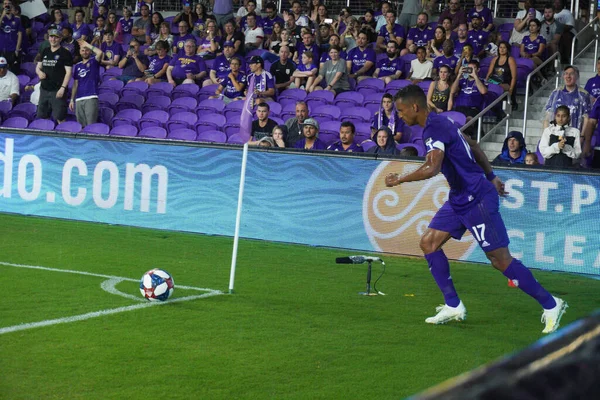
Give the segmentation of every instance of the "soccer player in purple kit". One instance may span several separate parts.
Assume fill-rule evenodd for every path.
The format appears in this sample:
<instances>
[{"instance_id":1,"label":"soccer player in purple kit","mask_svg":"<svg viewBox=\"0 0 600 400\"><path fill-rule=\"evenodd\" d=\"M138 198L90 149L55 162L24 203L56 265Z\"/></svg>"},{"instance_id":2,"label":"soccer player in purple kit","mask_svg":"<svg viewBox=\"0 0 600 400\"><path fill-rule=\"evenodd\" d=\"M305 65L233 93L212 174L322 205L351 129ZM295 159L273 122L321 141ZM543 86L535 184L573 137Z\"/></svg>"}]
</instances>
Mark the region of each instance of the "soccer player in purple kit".
<instances>
[{"instance_id":1,"label":"soccer player in purple kit","mask_svg":"<svg viewBox=\"0 0 600 400\"><path fill-rule=\"evenodd\" d=\"M445 304L437 308L435 316L425 319L426 323L441 324L454 320L460 321L466 319L467 312L454 287L447 258L442 247L451 238L460 239L468 228L493 266L518 285L521 290L539 302L543 309L542 321L545 325L543 333L554 332L559 326L560 320L568 305L564 300L553 296L538 283L530 271L517 259L512 257L508 249L509 240L506 228L499 212L499 196L505 196L504 184L493 172L491 165L477 143L464 136L451 120L428 110L426 96L418 86L410 85L398 91L395 98L396 108L407 125L418 125L424 128L423 137L427 150L426 160L418 169L405 175L390 173L385 178L385 186L392 187L404 183L429 179L442 172L447 179L450 189L448 201L439 209L421 238L420 245L435 281L444 296Z\"/></svg>"},{"instance_id":2,"label":"soccer player in purple kit","mask_svg":"<svg viewBox=\"0 0 600 400\"><path fill-rule=\"evenodd\" d=\"M98 114L98 87L100 79L100 61L103 55L102 50L88 43L81 38L78 42L82 60L73 67L73 75L74 81L69 108L71 111L75 111L77 120L83 127L97 122ZM90 57L93 51L94 57Z\"/></svg>"}]
</instances>

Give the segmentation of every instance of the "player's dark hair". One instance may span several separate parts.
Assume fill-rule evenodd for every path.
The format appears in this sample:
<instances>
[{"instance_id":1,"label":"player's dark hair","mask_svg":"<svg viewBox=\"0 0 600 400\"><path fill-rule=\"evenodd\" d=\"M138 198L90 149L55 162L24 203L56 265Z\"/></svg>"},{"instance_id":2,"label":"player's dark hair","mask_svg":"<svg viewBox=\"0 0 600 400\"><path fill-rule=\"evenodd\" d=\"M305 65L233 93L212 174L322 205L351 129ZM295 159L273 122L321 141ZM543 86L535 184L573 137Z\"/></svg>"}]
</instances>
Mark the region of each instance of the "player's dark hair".
<instances>
[{"instance_id":1,"label":"player's dark hair","mask_svg":"<svg viewBox=\"0 0 600 400\"><path fill-rule=\"evenodd\" d=\"M420 108L427 109L427 99L425 94L421 88L417 85L408 85L397 92L394 99L396 101L400 100L402 103L413 104L417 104Z\"/></svg>"},{"instance_id":2,"label":"player's dark hair","mask_svg":"<svg viewBox=\"0 0 600 400\"><path fill-rule=\"evenodd\" d=\"M353 135L355 134L355 127L353 123L349 121L345 121L341 123L340 129L345 127L349 127L350 128Z\"/></svg>"}]
</instances>

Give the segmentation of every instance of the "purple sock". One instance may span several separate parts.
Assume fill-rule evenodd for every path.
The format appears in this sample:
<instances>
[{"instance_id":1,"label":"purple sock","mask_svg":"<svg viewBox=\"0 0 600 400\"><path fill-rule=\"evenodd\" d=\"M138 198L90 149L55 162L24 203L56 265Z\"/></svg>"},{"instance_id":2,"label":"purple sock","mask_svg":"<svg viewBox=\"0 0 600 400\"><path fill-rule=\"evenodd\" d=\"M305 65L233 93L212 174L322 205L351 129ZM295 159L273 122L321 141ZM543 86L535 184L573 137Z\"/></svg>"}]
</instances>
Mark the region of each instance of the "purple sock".
<instances>
[{"instance_id":1,"label":"purple sock","mask_svg":"<svg viewBox=\"0 0 600 400\"><path fill-rule=\"evenodd\" d=\"M438 286L442 292L447 306L456 307L460 304L460 300L455 290L452 279L450 275L450 269L448 260L443 250L439 250L432 253L425 255L425 257L428 263L430 272L431 272Z\"/></svg>"},{"instance_id":2,"label":"purple sock","mask_svg":"<svg viewBox=\"0 0 600 400\"><path fill-rule=\"evenodd\" d=\"M550 309L555 307L556 303L552 295L541 286L534 277L530 270L522 264L520 260L514 258L504 273L504 275L511 280L516 281L515 284L517 286L524 292L537 300L544 309Z\"/></svg>"}]
</instances>

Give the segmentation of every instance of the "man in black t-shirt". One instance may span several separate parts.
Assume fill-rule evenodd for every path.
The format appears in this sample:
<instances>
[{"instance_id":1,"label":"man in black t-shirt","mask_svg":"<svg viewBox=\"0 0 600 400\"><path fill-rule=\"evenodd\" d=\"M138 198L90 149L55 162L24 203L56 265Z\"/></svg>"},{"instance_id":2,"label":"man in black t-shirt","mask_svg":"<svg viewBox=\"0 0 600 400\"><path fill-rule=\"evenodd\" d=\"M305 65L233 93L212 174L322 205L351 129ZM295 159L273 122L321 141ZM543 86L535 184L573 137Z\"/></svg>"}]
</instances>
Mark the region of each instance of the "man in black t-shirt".
<instances>
[{"instance_id":1,"label":"man in black t-shirt","mask_svg":"<svg viewBox=\"0 0 600 400\"><path fill-rule=\"evenodd\" d=\"M36 72L41 82L39 101L37 111L37 118L45 119L49 117L51 112L57 123L64 122L67 114L67 88L72 72L73 59L70 52L61 46L61 32L56 29L52 29L48 31L50 46L49 48L45 48L41 54L41 61L37 62Z\"/></svg>"},{"instance_id":2,"label":"man in black t-shirt","mask_svg":"<svg viewBox=\"0 0 600 400\"><path fill-rule=\"evenodd\" d=\"M295 64L289 60L290 52L289 48L286 46L282 46L279 51L280 60L276 62L271 65L270 72L275 78L276 88L278 92L280 92L288 88L292 82L292 76L296 68Z\"/></svg>"},{"instance_id":3,"label":"man in black t-shirt","mask_svg":"<svg viewBox=\"0 0 600 400\"><path fill-rule=\"evenodd\" d=\"M260 103L257 108L257 115L258 119L252 122L252 134L253 140L257 141L267 136L271 136L273 130L277 125L277 123L269 118L270 106L266 102Z\"/></svg>"}]
</instances>

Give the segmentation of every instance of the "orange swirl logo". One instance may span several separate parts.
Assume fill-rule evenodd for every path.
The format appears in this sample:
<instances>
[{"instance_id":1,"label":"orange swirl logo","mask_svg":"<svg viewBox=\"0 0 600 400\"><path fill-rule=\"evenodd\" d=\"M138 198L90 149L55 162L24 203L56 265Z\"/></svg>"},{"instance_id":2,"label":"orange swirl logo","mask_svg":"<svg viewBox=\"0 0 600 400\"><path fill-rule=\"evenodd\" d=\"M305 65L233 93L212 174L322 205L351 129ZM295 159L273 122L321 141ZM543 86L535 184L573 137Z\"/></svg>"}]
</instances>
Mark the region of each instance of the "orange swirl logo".
<instances>
[{"instance_id":1,"label":"orange swirl logo","mask_svg":"<svg viewBox=\"0 0 600 400\"><path fill-rule=\"evenodd\" d=\"M407 183L391 188L385 187L385 176L390 173L406 174L418 168L421 163L388 161L381 163L373 173L366 187L363 200L363 218L365 229L371 243L376 251L421 256L419 241L438 209L444 204L448 197L449 189L447 182L442 174L428 180L416 182ZM444 251L450 259L466 259L478 245L468 230L460 241L452 239L445 244Z\"/></svg>"}]
</instances>

